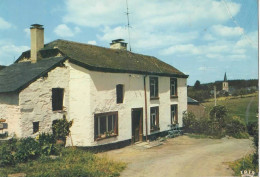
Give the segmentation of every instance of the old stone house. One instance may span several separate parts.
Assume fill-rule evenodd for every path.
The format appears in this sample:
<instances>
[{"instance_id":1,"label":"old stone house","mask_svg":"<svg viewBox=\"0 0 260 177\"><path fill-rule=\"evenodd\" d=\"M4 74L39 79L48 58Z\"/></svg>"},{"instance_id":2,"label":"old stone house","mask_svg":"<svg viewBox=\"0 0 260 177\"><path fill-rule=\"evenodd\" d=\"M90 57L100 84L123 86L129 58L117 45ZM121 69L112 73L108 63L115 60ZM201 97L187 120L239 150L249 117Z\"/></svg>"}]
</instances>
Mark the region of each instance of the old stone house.
<instances>
[{"instance_id":1,"label":"old stone house","mask_svg":"<svg viewBox=\"0 0 260 177\"><path fill-rule=\"evenodd\" d=\"M4 131L8 132L9 136L15 135L21 137L35 136L42 132L52 133L52 122L65 116L69 120L73 120L70 137L68 137L67 145L83 146L90 147L114 143L128 143L145 140L150 137L164 133L169 129L168 124L177 123L182 127L182 113L187 110L187 91L186 80L188 76L171 66L153 57L134 53L126 50L126 44L121 40L115 40L110 44L112 48L107 48L63 40L56 40L44 45L44 30L42 26L36 24L31 26L31 50L23 52L16 62L0 71L0 119L4 120L8 125Z\"/></svg>"}]
</instances>

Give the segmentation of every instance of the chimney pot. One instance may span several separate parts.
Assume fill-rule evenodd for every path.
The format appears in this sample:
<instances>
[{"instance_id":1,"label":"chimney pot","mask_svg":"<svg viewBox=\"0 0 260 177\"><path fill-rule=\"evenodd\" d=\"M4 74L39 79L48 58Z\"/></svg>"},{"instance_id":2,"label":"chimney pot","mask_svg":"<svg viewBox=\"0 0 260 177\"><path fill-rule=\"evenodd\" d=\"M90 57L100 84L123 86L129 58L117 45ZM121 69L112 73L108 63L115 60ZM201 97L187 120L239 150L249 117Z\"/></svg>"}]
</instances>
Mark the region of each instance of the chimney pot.
<instances>
[{"instance_id":1,"label":"chimney pot","mask_svg":"<svg viewBox=\"0 0 260 177\"><path fill-rule=\"evenodd\" d=\"M127 43L124 42L124 39L115 39L117 40L112 40L112 43L110 43L110 48L112 49L116 49L127 50Z\"/></svg>"},{"instance_id":2,"label":"chimney pot","mask_svg":"<svg viewBox=\"0 0 260 177\"><path fill-rule=\"evenodd\" d=\"M32 24L30 28L31 34L31 61L32 63L36 63L39 58L38 55L38 51L44 47L44 30L43 25L37 24Z\"/></svg>"}]
</instances>

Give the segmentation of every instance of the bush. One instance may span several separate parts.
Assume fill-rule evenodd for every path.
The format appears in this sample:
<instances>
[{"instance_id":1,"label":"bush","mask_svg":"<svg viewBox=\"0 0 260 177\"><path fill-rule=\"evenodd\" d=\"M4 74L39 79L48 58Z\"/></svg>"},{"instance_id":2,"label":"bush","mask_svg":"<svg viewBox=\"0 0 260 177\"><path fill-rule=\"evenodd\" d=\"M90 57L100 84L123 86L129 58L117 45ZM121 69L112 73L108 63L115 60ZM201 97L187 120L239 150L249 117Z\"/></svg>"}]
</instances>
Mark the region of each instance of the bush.
<instances>
[{"instance_id":1,"label":"bush","mask_svg":"<svg viewBox=\"0 0 260 177\"><path fill-rule=\"evenodd\" d=\"M235 138L247 138L250 136L247 133L247 131L245 123L238 117L234 116L235 117L230 118L227 123L226 126L226 134Z\"/></svg>"},{"instance_id":2,"label":"bush","mask_svg":"<svg viewBox=\"0 0 260 177\"><path fill-rule=\"evenodd\" d=\"M247 126L247 130L249 135L253 136L258 133L258 122L249 122Z\"/></svg>"},{"instance_id":3,"label":"bush","mask_svg":"<svg viewBox=\"0 0 260 177\"><path fill-rule=\"evenodd\" d=\"M37 142L32 138L23 138L25 139L21 139L20 142L16 143L18 144L17 151L15 154L15 160L18 162L25 162L29 160L30 159L35 159L40 156L41 149L39 143Z\"/></svg>"},{"instance_id":4,"label":"bush","mask_svg":"<svg viewBox=\"0 0 260 177\"><path fill-rule=\"evenodd\" d=\"M15 161L14 157L12 153L12 151L10 147L6 142L5 144L1 145L0 152L0 167L8 166L12 166L15 165Z\"/></svg>"},{"instance_id":5,"label":"bush","mask_svg":"<svg viewBox=\"0 0 260 177\"><path fill-rule=\"evenodd\" d=\"M189 133L193 133L196 132L196 131L198 127L198 121L196 119L195 115L191 112L185 112L183 115L183 119L184 131Z\"/></svg>"},{"instance_id":6,"label":"bush","mask_svg":"<svg viewBox=\"0 0 260 177\"><path fill-rule=\"evenodd\" d=\"M69 128L71 127L73 122L72 121L68 121L64 115L63 119L57 120L53 123L52 128L53 134L56 140L64 140L62 141L66 142L66 138L69 134L70 132Z\"/></svg>"}]
</instances>

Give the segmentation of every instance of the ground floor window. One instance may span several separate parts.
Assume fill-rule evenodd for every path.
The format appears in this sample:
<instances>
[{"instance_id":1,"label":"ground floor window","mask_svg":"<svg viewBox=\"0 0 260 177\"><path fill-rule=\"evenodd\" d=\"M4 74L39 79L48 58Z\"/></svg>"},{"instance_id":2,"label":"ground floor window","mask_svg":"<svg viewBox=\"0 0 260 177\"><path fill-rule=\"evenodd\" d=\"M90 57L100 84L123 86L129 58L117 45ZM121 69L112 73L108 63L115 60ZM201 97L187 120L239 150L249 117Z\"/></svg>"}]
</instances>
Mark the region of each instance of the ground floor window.
<instances>
[{"instance_id":1,"label":"ground floor window","mask_svg":"<svg viewBox=\"0 0 260 177\"><path fill-rule=\"evenodd\" d=\"M150 110L150 129L151 133L153 131L159 130L159 107L151 107Z\"/></svg>"},{"instance_id":2,"label":"ground floor window","mask_svg":"<svg viewBox=\"0 0 260 177\"><path fill-rule=\"evenodd\" d=\"M109 112L107 113L95 114L94 119L95 126L94 129L95 129L94 132L95 141L96 140L107 138L118 135L118 112Z\"/></svg>"},{"instance_id":3,"label":"ground floor window","mask_svg":"<svg viewBox=\"0 0 260 177\"><path fill-rule=\"evenodd\" d=\"M171 105L171 124L177 124L178 122L178 106L176 103L175 105Z\"/></svg>"},{"instance_id":4,"label":"ground floor window","mask_svg":"<svg viewBox=\"0 0 260 177\"><path fill-rule=\"evenodd\" d=\"M39 122L33 122L33 134L38 132L39 130Z\"/></svg>"}]
</instances>

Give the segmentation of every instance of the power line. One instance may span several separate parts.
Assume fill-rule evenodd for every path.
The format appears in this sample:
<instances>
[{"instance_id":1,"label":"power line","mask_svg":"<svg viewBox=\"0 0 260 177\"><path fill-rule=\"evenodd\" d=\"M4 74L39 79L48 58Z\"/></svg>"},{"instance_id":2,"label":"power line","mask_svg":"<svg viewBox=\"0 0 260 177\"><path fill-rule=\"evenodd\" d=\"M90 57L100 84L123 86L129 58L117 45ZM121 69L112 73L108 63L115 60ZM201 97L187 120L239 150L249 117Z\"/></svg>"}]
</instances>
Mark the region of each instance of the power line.
<instances>
[{"instance_id":1,"label":"power line","mask_svg":"<svg viewBox=\"0 0 260 177\"><path fill-rule=\"evenodd\" d=\"M232 20L237 27L241 28L237 21L235 19L232 15L228 6L226 0L224 0L224 3L229 15L230 15L231 20ZM243 36L253 45L257 47L258 46L256 42L255 44L254 41L250 40L252 39L248 37L248 35L243 31L245 30L240 30Z\"/></svg>"}]
</instances>

